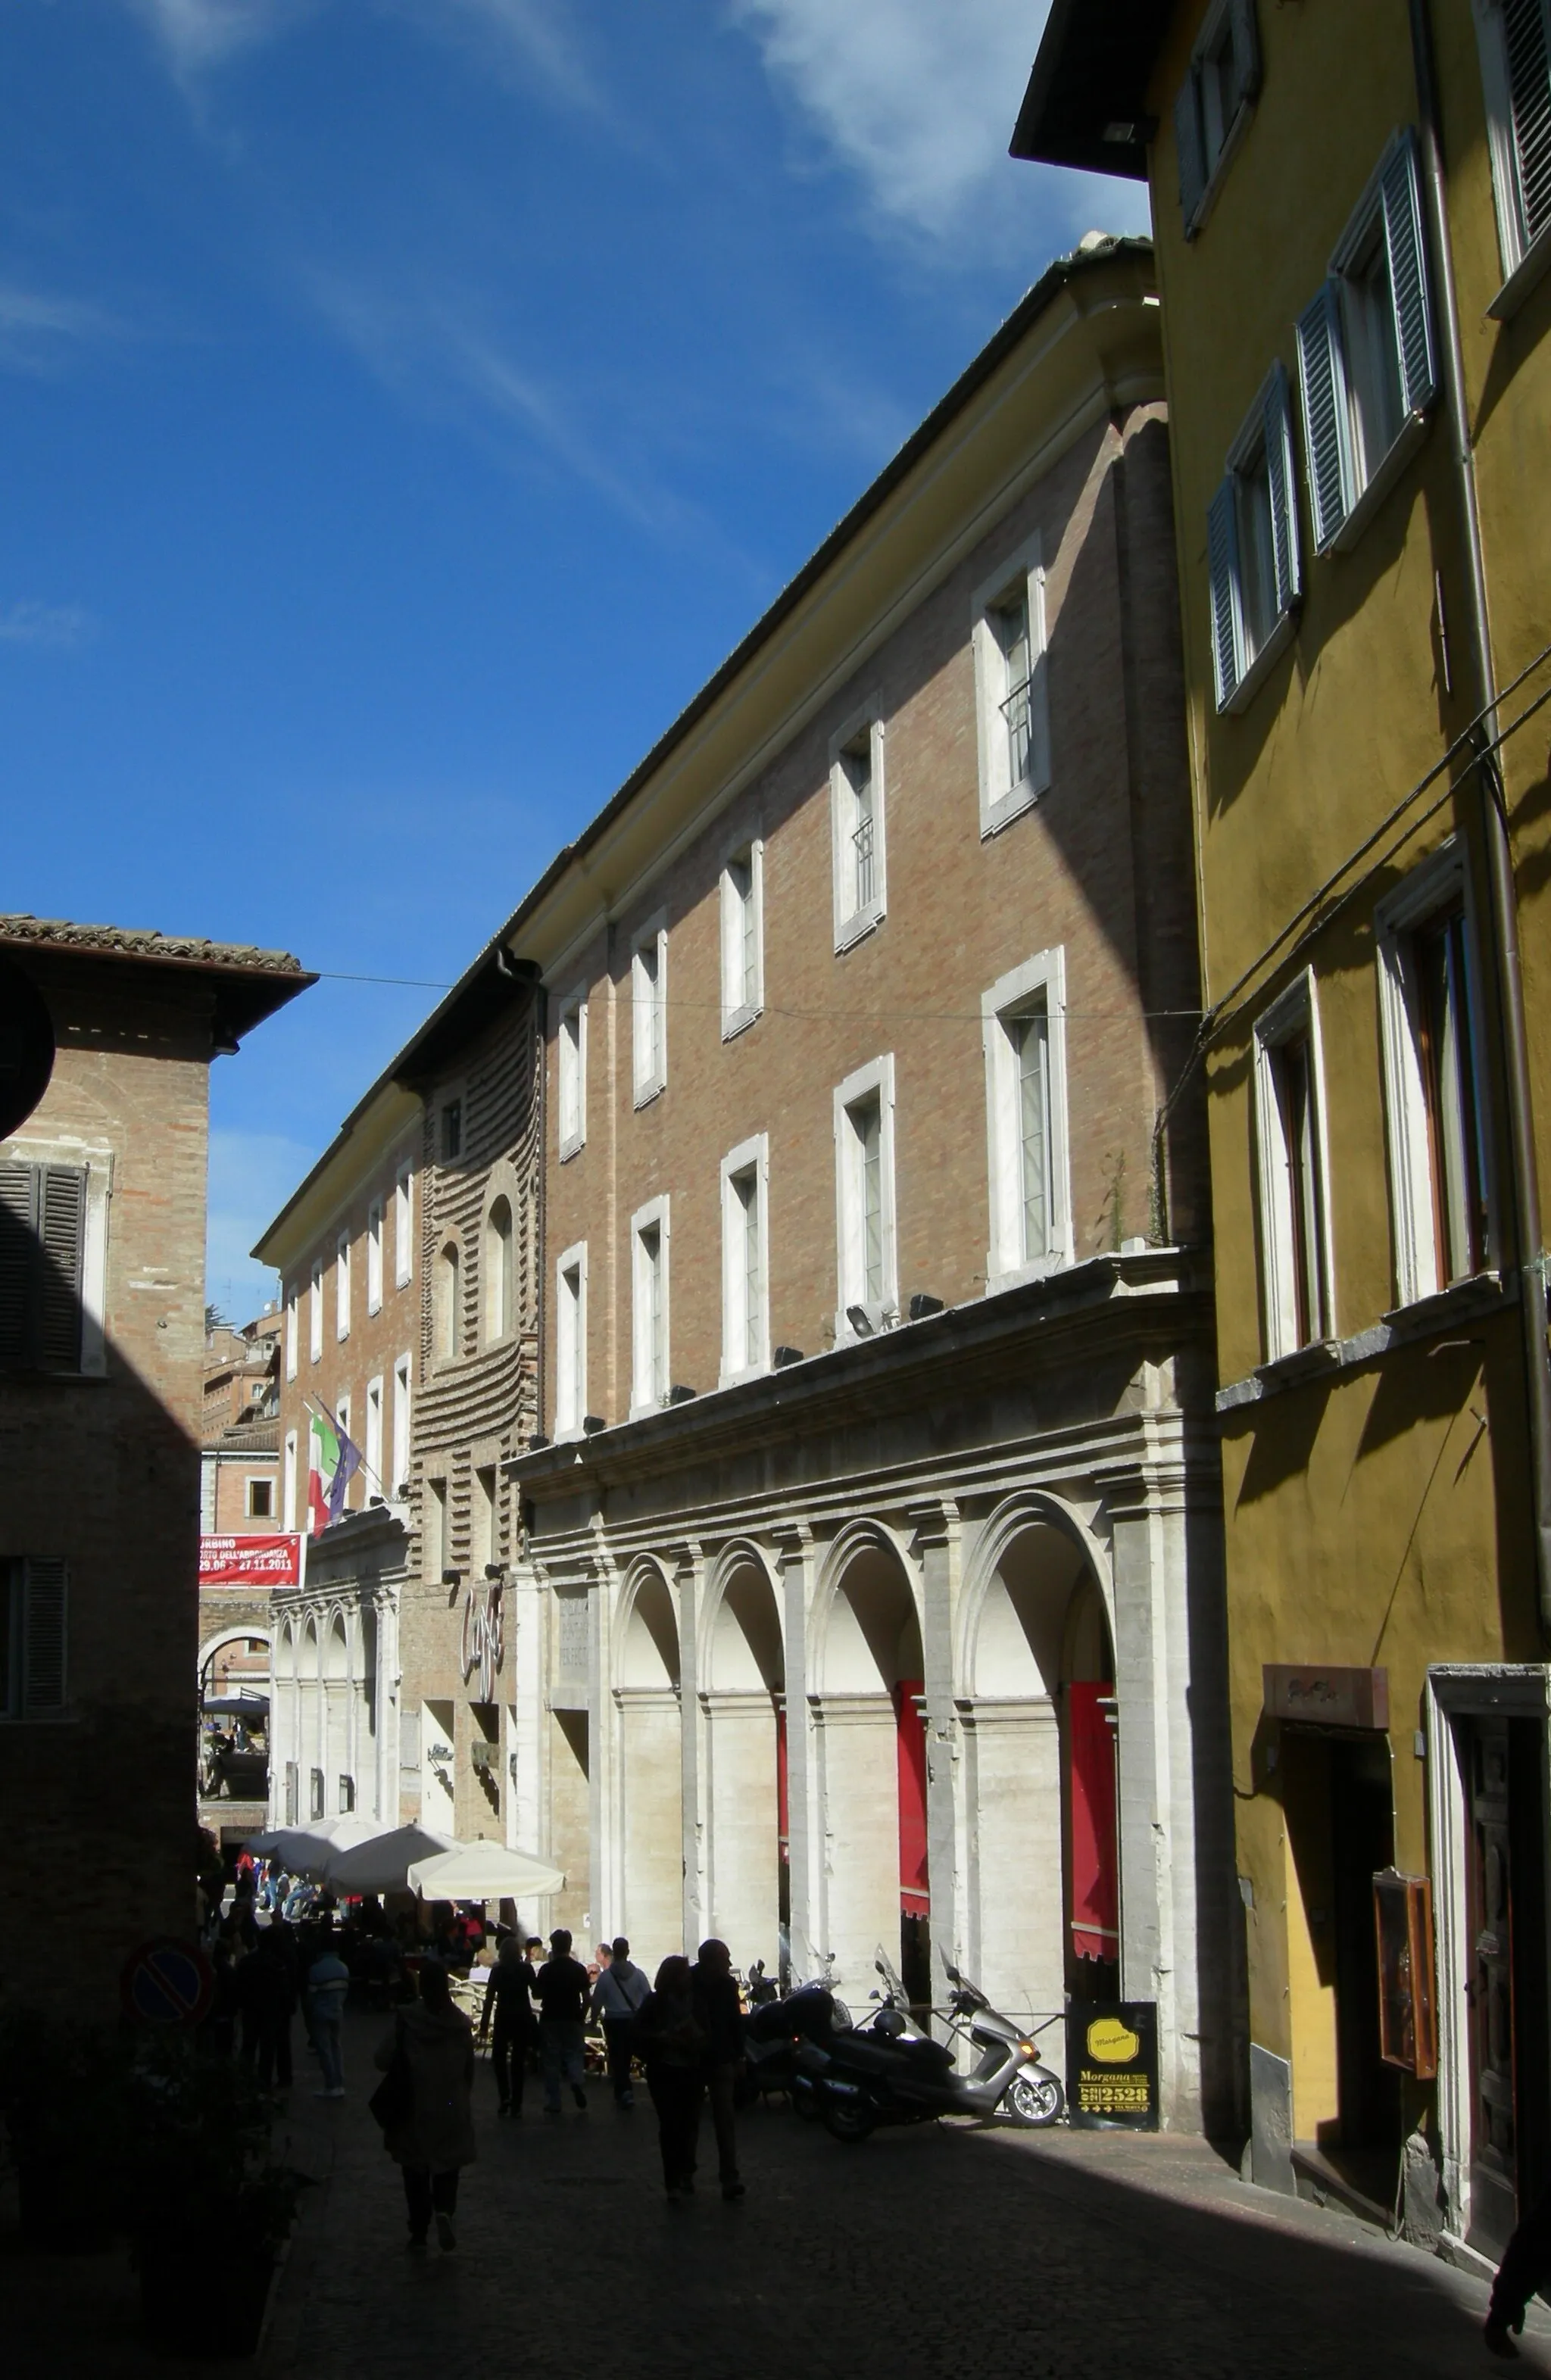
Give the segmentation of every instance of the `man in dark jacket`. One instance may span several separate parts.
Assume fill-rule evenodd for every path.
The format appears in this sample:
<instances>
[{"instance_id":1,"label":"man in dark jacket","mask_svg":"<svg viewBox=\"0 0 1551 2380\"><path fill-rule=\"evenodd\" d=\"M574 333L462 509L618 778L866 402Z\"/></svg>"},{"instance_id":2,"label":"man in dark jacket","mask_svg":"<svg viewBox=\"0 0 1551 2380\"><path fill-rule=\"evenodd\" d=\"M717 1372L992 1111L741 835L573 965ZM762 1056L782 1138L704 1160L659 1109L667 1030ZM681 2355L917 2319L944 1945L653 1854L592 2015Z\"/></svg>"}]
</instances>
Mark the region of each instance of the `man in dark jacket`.
<instances>
[{"instance_id":1,"label":"man in dark jacket","mask_svg":"<svg viewBox=\"0 0 1551 2380\"><path fill-rule=\"evenodd\" d=\"M693 1974L692 1992L697 2019L706 2037L705 2071L718 2152L721 2194L726 2201L740 2199L746 2192L738 2171L734 2107L735 2085L746 2057L738 1987L732 1973L731 1952L725 1943L714 1937L702 1942Z\"/></svg>"},{"instance_id":2,"label":"man in dark jacket","mask_svg":"<svg viewBox=\"0 0 1551 2380\"><path fill-rule=\"evenodd\" d=\"M288 1927L273 1921L236 1970L236 1992L242 2021L241 2054L244 2063L255 2067L261 2086L288 2090L292 2082L291 2023L298 1998L296 1956Z\"/></svg>"},{"instance_id":3,"label":"man in dark jacket","mask_svg":"<svg viewBox=\"0 0 1551 2380\"><path fill-rule=\"evenodd\" d=\"M557 2118L561 2113L561 2083L563 2076L570 2082L577 2110L587 2113L583 2043L591 1984L587 1968L571 1955L573 1936L563 1927L551 1934L551 1956L535 1978L534 1992L539 2007L539 2046L545 2090L545 2114Z\"/></svg>"}]
</instances>

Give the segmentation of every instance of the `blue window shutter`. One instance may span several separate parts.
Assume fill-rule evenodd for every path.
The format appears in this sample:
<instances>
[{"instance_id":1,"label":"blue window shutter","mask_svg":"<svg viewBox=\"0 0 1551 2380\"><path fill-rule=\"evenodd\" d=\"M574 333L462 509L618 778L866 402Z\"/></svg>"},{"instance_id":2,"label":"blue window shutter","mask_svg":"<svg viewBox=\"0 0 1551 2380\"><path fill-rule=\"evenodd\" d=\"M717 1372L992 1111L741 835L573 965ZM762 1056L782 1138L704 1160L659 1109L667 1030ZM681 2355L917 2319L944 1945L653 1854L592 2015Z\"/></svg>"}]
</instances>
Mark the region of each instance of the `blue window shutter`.
<instances>
[{"instance_id":1,"label":"blue window shutter","mask_svg":"<svg viewBox=\"0 0 1551 2380\"><path fill-rule=\"evenodd\" d=\"M1424 237L1419 170L1415 137L1408 130L1397 142L1382 171L1381 190L1403 398L1408 412L1422 412L1432 402L1437 389Z\"/></svg>"},{"instance_id":2,"label":"blue window shutter","mask_svg":"<svg viewBox=\"0 0 1551 2380\"><path fill-rule=\"evenodd\" d=\"M1233 110L1257 97L1262 79L1261 58L1254 0L1232 0L1232 45L1235 77Z\"/></svg>"},{"instance_id":3,"label":"blue window shutter","mask_svg":"<svg viewBox=\"0 0 1551 2380\"><path fill-rule=\"evenodd\" d=\"M1316 551L1324 552L1334 540L1350 508L1350 472L1345 461L1344 426L1340 416L1345 389L1339 347L1339 299L1337 284L1327 281L1296 323L1306 453Z\"/></svg>"},{"instance_id":4,"label":"blue window shutter","mask_svg":"<svg viewBox=\"0 0 1551 2380\"><path fill-rule=\"evenodd\" d=\"M1181 206L1186 235L1190 233L1206 188L1206 178L1195 75L1194 68L1188 72L1175 103L1174 115Z\"/></svg>"},{"instance_id":5,"label":"blue window shutter","mask_svg":"<svg viewBox=\"0 0 1551 2380\"><path fill-rule=\"evenodd\" d=\"M1208 508L1208 551L1215 680L1218 710L1226 709L1242 677L1241 645L1237 612L1237 542L1233 485L1230 476L1221 482Z\"/></svg>"},{"instance_id":6,"label":"blue window shutter","mask_svg":"<svg viewBox=\"0 0 1551 2380\"><path fill-rule=\"evenodd\" d=\"M1263 412L1265 447L1270 501L1278 613L1287 613L1302 596L1301 552L1291 436L1290 398L1286 372L1278 359L1266 384Z\"/></svg>"}]
</instances>

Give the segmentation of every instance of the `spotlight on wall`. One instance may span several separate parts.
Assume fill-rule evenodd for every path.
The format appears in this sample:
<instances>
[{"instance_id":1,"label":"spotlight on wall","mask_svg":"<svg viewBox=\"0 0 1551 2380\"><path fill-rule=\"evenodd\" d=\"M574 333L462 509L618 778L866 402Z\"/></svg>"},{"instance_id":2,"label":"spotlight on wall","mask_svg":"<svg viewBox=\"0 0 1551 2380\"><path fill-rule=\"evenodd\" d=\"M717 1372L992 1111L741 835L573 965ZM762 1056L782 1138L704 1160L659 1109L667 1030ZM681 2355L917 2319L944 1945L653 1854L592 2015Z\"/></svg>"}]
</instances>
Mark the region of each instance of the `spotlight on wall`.
<instances>
[{"instance_id":1,"label":"spotlight on wall","mask_svg":"<svg viewBox=\"0 0 1551 2380\"><path fill-rule=\"evenodd\" d=\"M608 1425L604 1417L595 1415L588 1415L583 1417L583 1430L586 1435L590 1436L598 1434L605 1430Z\"/></svg>"},{"instance_id":2,"label":"spotlight on wall","mask_svg":"<svg viewBox=\"0 0 1551 2380\"><path fill-rule=\"evenodd\" d=\"M930 1293L918 1292L911 1294L908 1305L909 1318L913 1321L921 1319L944 1310L944 1300Z\"/></svg>"},{"instance_id":3,"label":"spotlight on wall","mask_svg":"<svg viewBox=\"0 0 1551 2380\"><path fill-rule=\"evenodd\" d=\"M454 1568L443 1569L441 1580L442 1585L455 1588L461 1584L462 1574L461 1570Z\"/></svg>"},{"instance_id":4,"label":"spotlight on wall","mask_svg":"<svg viewBox=\"0 0 1551 2380\"><path fill-rule=\"evenodd\" d=\"M681 1404L694 1400L697 1393L694 1387L680 1383L670 1387L667 1402L671 1405Z\"/></svg>"},{"instance_id":5,"label":"spotlight on wall","mask_svg":"<svg viewBox=\"0 0 1551 2380\"><path fill-rule=\"evenodd\" d=\"M846 1307L846 1318L856 1338L868 1338L875 1334L875 1326L865 1305L857 1304Z\"/></svg>"},{"instance_id":6,"label":"spotlight on wall","mask_svg":"<svg viewBox=\"0 0 1551 2380\"><path fill-rule=\"evenodd\" d=\"M487 1581L495 1582L503 1581L505 1574L504 1565L498 1562L491 1562L484 1565L484 1575Z\"/></svg>"},{"instance_id":7,"label":"spotlight on wall","mask_svg":"<svg viewBox=\"0 0 1551 2380\"><path fill-rule=\"evenodd\" d=\"M804 1352L793 1346L783 1344L776 1347L773 1352L772 1360L775 1368L784 1368L806 1360Z\"/></svg>"},{"instance_id":8,"label":"spotlight on wall","mask_svg":"<svg viewBox=\"0 0 1551 2380\"><path fill-rule=\"evenodd\" d=\"M534 1451L545 1450L551 1446L551 1440L547 1435L540 1432L535 1432L529 1437L527 1451Z\"/></svg>"}]
</instances>

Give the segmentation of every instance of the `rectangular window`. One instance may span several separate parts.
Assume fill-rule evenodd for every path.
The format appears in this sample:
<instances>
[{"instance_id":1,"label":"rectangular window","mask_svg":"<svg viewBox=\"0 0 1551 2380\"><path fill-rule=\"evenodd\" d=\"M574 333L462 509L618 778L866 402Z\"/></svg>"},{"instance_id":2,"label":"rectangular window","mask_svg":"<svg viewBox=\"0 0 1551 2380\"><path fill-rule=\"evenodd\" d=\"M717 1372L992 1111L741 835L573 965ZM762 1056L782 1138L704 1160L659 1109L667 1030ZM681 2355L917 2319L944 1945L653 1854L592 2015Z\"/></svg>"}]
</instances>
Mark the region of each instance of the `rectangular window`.
<instances>
[{"instance_id":1,"label":"rectangular window","mask_svg":"<svg viewBox=\"0 0 1551 2380\"><path fill-rule=\"evenodd\" d=\"M665 923L660 918L648 922L632 949L633 1067L635 1105L641 1107L662 1091L666 1081L667 936Z\"/></svg>"},{"instance_id":2,"label":"rectangular window","mask_svg":"<svg viewBox=\"0 0 1551 2380\"><path fill-rule=\"evenodd\" d=\"M1193 238L1211 209L1219 176L1238 141L1261 82L1261 61L1254 0L1219 0L1209 11L1175 104L1174 122L1181 207L1186 238Z\"/></svg>"},{"instance_id":3,"label":"rectangular window","mask_svg":"<svg viewBox=\"0 0 1551 2380\"><path fill-rule=\"evenodd\" d=\"M1480 40L1504 283L1510 285L1522 266L1551 259L1551 246L1542 254L1535 245L1551 225L1551 6L1546 0L1479 0L1475 12ZM1518 291L1508 285L1490 311L1496 315L1510 311ZM1522 286L1537 275L1526 273Z\"/></svg>"},{"instance_id":4,"label":"rectangular window","mask_svg":"<svg viewBox=\"0 0 1551 2380\"><path fill-rule=\"evenodd\" d=\"M382 1481L383 1433L383 1380L379 1375L368 1383L366 1392L365 1436L362 1451L368 1500L374 1496L386 1498L389 1491Z\"/></svg>"},{"instance_id":5,"label":"rectangular window","mask_svg":"<svg viewBox=\"0 0 1551 2380\"><path fill-rule=\"evenodd\" d=\"M564 1251L557 1262L556 1337L556 1392L554 1433L558 1439L578 1435L587 1408L587 1246L581 1243Z\"/></svg>"},{"instance_id":6,"label":"rectangular window","mask_svg":"<svg viewBox=\"0 0 1551 2380\"><path fill-rule=\"evenodd\" d=\"M348 1232L337 1236L335 1256L336 1311L336 1339L342 1342L349 1337L351 1325L351 1283L352 1252Z\"/></svg>"},{"instance_id":7,"label":"rectangular window","mask_svg":"<svg viewBox=\"0 0 1551 2380\"><path fill-rule=\"evenodd\" d=\"M406 1160L400 1164L396 1173L394 1200L395 1285L401 1288L410 1284L414 1276L413 1217L413 1176L411 1163Z\"/></svg>"},{"instance_id":8,"label":"rectangular window","mask_svg":"<svg viewBox=\"0 0 1551 2380\"><path fill-rule=\"evenodd\" d=\"M298 1292L294 1286L285 1292L285 1361L286 1380L297 1378L298 1366Z\"/></svg>"},{"instance_id":9,"label":"rectangular window","mask_svg":"<svg viewBox=\"0 0 1551 2380\"><path fill-rule=\"evenodd\" d=\"M835 951L841 952L872 930L886 915L885 735L883 723L872 706L846 722L830 745L830 775L834 932Z\"/></svg>"},{"instance_id":10,"label":"rectangular window","mask_svg":"<svg viewBox=\"0 0 1551 2380\"><path fill-rule=\"evenodd\" d=\"M309 1286L309 1359L314 1365L321 1361L323 1336L323 1259L321 1254L313 1258L310 1269Z\"/></svg>"},{"instance_id":11,"label":"rectangular window","mask_svg":"<svg viewBox=\"0 0 1551 2380\"><path fill-rule=\"evenodd\" d=\"M0 1561L0 1719L15 1721L59 1717L67 1705L67 1579L65 1562L52 1558L30 1557Z\"/></svg>"},{"instance_id":12,"label":"rectangular window","mask_svg":"<svg viewBox=\"0 0 1551 2380\"><path fill-rule=\"evenodd\" d=\"M1255 1075L1261 1237L1266 1355L1272 1361L1334 1334L1317 1017L1311 976L1301 978L1255 1027Z\"/></svg>"},{"instance_id":13,"label":"rectangular window","mask_svg":"<svg viewBox=\"0 0 1551 2380\"><path fill-rule=\"evenodd\" d=\"M463 1154L464 1139L463 1101L461 1096L449 1099L442 1105L441 1112L441 1160L444 1165L455 1162Z\"/></svg>"},{"instance_id":14,"label":"rectangular window","mask_svg":"<svg viewBox=\"0 0 1551 2380\"><path fill-rule=\"evenodd\" d=\"M448 1495L446 1479L427 1480L424 1508L424 1534L422 1552L422 1575L429 1583L441 1584L450 1564L451 1553L448 1523Z\"/></svg>"},{"instance_id":15,"label":"rectangular window","mask_svg":"<svg viewBox=\"0 0 1551 2380\"><path fill-rule=\"evenodd\" d=\"M1051 778L1043 572L1038 540L1027 540L995 577L977 589L972 602L972 638L976 696L981 832L987 837L1030 807L1048 786Z\"/></svg>"},{"instance_id":16,"label":"rectangular window","mask_svg":"<svg viewBox=\"0 0 1551 2380\"><path fill-rule=\"evenodd\" d=\"M297 1495L298 1434L295 1429L286 1433L284 1443L282 1484L282 1518L284 1530L288 1533L295 1532L297 1524Z\"/></svg>"},{"instance_id":17,"label":"rectangular window","mask_svg":"<svg viewBox=\"0 0 1551 2380\"><path fill-rule=\"evenodd\" d=\"M1059 948L1037 955L1000 980L982 998L983 1047L987 1069L988 1150L991 1235L987 1269L988 1290L994 1292L1071 1261L1072 1245L1067 1166L1065 1067L1064 954Z\"/></svg>"},{"instance_id":18,"label":"rectangular window","mask_svg":"<svg viewBox=\"0 0 1551 2380\"><path fill-rule=\"evenodd\" d=\"M1415 134L1404 129L1394 138L1337 248L1327 280L1297 323L1300 377L1315 546L1320 552L1351 540L1368 515L1360 501L1370 488L1381 494L1408 451L1400 434L1432 405L1436 381Z\"/></svg>"},{"instance_id":19,"label":"rectangular window","mask_svg":"<svg viewBox=\"0 0 1551 2380\"><path fill-rule=\"evenodd\" d=\"M82 1369L83 1334L82 1292L87 1225L89 1176L86 1168L51 1163L31 1163L11 1156L0 1161L0 1368L77 1374Z\"/></svg>"},{"instance_id":20,"label":"rectangular window","mask_svg":"<svg viewBox=\"0 0 1551 2380\"><path fill-rule=\"evenodd\" d=\"M268 1520L273 1516L273 1481L267 1476L247 1478L246 1484L246 1517Z\"/></svg>"},{"instance_id":21,"label":"rectangular window","mask_svg":"<svg viewBox=\"0 0 1551 2380\"><path fill-rule=\"evenodd\" d=\"M739 1033L757 1016L763 1004L762 934L762 844L757 839L727 862L721 878L721 1026L723 1039Z\"/></svg>"},{"instance_id":22,"label":"rectangular window","mask_svg":"<svg viewBox=\"0 0 1551 2380\"><path fill-rule=\"evenodd\" d=\"M632 1418L666 1403L670 1385L669 1252L669 1200L660 1196L636 1211L631 1220L633 1329Z\"/></svg>"},{"instance_id":23,"label":"rectangular window","mask_svg":"<svg viewBox=\"0 0 1551 2380\"><path fill-rule=\"evenodd\" d=\"M1290 400L1286 373L1279 362L1274 366L1230 453L1227 473L1208 510L1208 544L1217 705L1219 711L1238 710L1260 680L1256 663L1266 663L1287 641L1303 589L1292 457Z\"/></svg>"},{"instance_id":24,"label":"rectangular window","mask_svg":"<svg viewBox=\"0 0 1551 2380\"><path fill-rule=\"evenodd\" d=\"M497 1504L497 1474L493 1467L477 1468L473 1474L472 1552L473 1576L478 1580L483 1578L488 1568L495 1564L498 1553Z\"/></svg>"},{"instance_id":25,"label":"rectangular window","mask_svg":"<svg viewBox=\"0 0 1551 2380\"><path fill-rule=\"evenodd\" d=\"M367 1229L367 1298L369 1314L375 1314L381 1309L383 1294L383 1201L379 1197L372 1200L369 1206Z\"/></svg>"},{"instance_id":26,"label":"rectangular window","mask_svg":"<svg viewBox=\"0 0 1551 2380\"><path fill-rule=\"evenodd\" d=\"M769 1366L768 1274L768 1138L762 1134L732 1149L721 1162L722 1275L722 1345L721 1380L722 1385L763 1372Z\"/></svg>"},{"instance_id":27,"label":"rectangular window","mask_svg":"<svg viewBox=\"0 0 1551 2380\"><path fill-rule=\"evenodd\" d=\"M557 1101L558 1156L563 1162L584 1146L586 1138L587 1002L578 994L561 1008L557 1031Z\"/></svg>"},{"instance_id":28,"label":"rectangular window","mask_svg":"<svg viewBox=\"0 0 1551 2380\"><path fill-rule=\"evenodd\" d=\"M874 1062L842 1083L835 1094L839 1298L835 1330L838 1342L872 1334L898 1319L893 1169L893 1063L891 1055Z\"/></svg>"},{"instance_id":29,"label":"rectangular window","mask_svg":"<svg viewBox=\"0 0 1551 2380\"><path fill-rule=\"evenodd\" d=\"M400 1501L410 1475L410 1431L411 1357L406 1352L394 1364L391 1479L385 1491L393 1501Z\"/></svg>"},{"instance_id":30,"label":"rectangular window","mask_svg":"<svg viewBox=\"0 0 1551 2380\"><path fill-rule=\"evenodd\" d=\"M1378 912L1379 975L1397 1296L1400 1305L1435 1293L1486 1267L1490 1248L1485 1135L1477 1059L1474 967L1461 857L1452 843L1394 893Z\"/></svg>"}]
</instances>

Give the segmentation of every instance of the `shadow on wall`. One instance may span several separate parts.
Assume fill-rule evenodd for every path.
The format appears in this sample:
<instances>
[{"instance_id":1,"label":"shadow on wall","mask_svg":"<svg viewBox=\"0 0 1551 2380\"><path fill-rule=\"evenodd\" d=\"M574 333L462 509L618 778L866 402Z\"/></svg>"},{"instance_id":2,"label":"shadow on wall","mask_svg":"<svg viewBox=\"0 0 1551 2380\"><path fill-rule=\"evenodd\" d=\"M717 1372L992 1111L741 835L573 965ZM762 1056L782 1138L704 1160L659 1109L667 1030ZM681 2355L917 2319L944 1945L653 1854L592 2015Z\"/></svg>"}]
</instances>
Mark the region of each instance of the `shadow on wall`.
<instances>
[{"instance_id":1,"label":"shadow on wall","mask_svg":"<svg viewBox=\"0 0 1551 2380\"><path fill-rule=\"evenodd\" d=\"M0 1166L0 1905L13 1912L70 1911L69 1922L50 1926L47 1962L6 1964L6 1992L69 2004L85 2022L112 2015L125 1955L148 1937L193 1931L196 1854L199 1445L109 1335L102 1372L81 1376L81 1303L76 1279L18 1210L20 1165Z\"/></svg>"}]
</instances>

